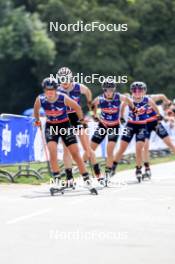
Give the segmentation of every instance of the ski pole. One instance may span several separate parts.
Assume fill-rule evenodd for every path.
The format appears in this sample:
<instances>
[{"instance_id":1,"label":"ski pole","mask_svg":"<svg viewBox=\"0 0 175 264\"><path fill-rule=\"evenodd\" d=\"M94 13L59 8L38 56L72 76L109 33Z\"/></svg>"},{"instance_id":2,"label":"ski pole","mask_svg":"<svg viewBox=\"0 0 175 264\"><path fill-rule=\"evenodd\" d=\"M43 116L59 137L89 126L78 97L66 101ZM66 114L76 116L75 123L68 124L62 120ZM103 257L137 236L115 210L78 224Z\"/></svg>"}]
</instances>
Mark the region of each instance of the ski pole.
<instances>
[{"instance_id":1,"label":"ski pole","mask_svg":"<svg viewBox=\"0 0 175 264\"><path fill-rule=\"evenodd\" d=\"M49 158L47 150L46 142L44 136L43 135L42 128L40 125L39 128L41 136L43 146L44 150L44 152L45 156L48 169L48 170L51 175L51 172Z\"/></svg>"}]
</instances>

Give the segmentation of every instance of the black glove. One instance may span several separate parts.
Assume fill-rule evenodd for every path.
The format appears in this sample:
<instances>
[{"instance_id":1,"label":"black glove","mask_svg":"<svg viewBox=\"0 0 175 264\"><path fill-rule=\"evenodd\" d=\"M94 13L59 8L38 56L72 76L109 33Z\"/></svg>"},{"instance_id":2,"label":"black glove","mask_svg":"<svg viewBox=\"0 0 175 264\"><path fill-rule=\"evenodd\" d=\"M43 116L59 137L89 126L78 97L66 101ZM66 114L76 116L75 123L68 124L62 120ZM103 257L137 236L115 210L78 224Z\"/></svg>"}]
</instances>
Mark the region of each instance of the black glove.
<instances>
[{"instance_id":1,"label":"black glove","mask_svg":"<svg viewBox=\"0 0 175 264\"><path fill-rule=\"evenodd\" d=\"M80 122L84 129L88 128L88 126L84 119L81 119Z\"/></svg>"},{"instance_id":2,"label":"black glove","mask_svg":"<svg viewBox=\"0 0 175 264\"><path fill-rule=\"evenodd\" d=\"M171 100L168 101L170 102L165 105L169 107L172 105L172 104Z\"/></svg>"},{"instance_id":3,"label":"black glove","mask_svg":"<svg viewBox=\"0 0 175 264\"><path fill-rule=\"evenodd\" d=\"M139 110L139 108L138 110L135 106L132 110L132 111L134 114L138 114Z\"/></svg>"},{"instance_id":4,"label":"black glove","mask_svg":"<svg viewBox=\"0 0 175 264\"><path fill-rule=\"evenodd\" d=\"M126 122L124 118L122 116L120 119L120 123L123 124Z\"/></svg>"},{"instance_id":5,"label":"black glove","mask_svg":"<svg viewBox=\"0 0 175 264\"><path fill-rule=\"evenodd\" d=\"M87 101L87 105L90 112L92 109L92 102L90 101L88 103Z\"/></svg>"},{"instance_id":6,"label":"black glove","mask_svg":"<svg viewBox=\"0 0 175 264\"><path fill-rule=\"evenodd\" d=\"M163 120L163 116L159 114L157 114L157 118L158 122L162 121Z\"/></svg>"},{"instance_id":7,"label":"black glove","mask_svg":"<svg viewBox=\"0 0 175 264\"><path fill-rule=\"evenodd\" d=\"M97 116L93 115L92 116L92 117L95 122L99 122L99 118Z\"/></svg>"}]
</instances>

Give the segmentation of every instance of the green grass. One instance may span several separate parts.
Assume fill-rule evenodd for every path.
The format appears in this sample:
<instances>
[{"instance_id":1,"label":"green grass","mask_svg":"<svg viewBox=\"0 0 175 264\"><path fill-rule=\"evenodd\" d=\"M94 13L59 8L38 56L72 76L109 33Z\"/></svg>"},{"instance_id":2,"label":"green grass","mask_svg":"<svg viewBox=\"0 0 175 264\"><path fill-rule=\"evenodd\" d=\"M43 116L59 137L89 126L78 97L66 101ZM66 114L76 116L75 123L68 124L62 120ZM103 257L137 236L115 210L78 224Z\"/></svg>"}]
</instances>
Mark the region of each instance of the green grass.
<instances>
[{"instance_id":1,"label":"green grass","mask_svg":"<svg viewBox=\"0 0 175 264\"><path fill-rule=\"evenodd\" d=\"M159 157L151 160L151 165L163 163L168 162L175 161L175 157L172 155L165 157ZM134 161L129 164L122 164L118 166L118 171L121 171L130 169L134 169L135 167L135 161Z\"/></svg>"},{"instance_id":2,"label":"green grass","mask_svg":"<svg viewBox=\"0 0 175 264\"><path fill-rule=\"evenodd\" d=\"M47 174L43 174L43 179L41 180L36 179L38 178L33 177L29 177L23 176L15 179L15 183L13 184L26 184L39 185L42 183L49 183L50 177L49 173L45 173ZM152 159L151 160L151 165L156 164L168 162L175 161L175 157L173 155L169 155L165 157L160 157ZM135 168L135 160L133 159L130 164L120 164L117 171L122 171ZM6 170L9 172L13 174L17 172L18 168L18 166L5 166L7 167L2 167L0 168ZM37 164L32 164L31 163L30 168L37 170L42 167L42 168L47 166L46 163L35 163ZM0 183L9 183L9 181L7 179L3 178L0 177ZM101 164L102 171L104 171L104 160L103 163L101 158L97 160L103 164L102 166ZM91 171L89 167L88 169L91 174ZM75 174L76 177L79 174Z\"/></svg>"}]
</instances>

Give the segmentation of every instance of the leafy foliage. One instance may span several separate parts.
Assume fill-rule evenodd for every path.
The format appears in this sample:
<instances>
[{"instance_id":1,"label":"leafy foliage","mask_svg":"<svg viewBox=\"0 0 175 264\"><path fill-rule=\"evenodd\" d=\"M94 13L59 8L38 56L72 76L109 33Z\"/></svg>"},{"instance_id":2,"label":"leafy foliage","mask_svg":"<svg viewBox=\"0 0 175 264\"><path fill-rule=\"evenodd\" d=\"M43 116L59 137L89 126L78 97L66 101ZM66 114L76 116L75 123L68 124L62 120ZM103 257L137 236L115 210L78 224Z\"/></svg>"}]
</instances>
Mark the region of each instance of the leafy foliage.
<instances>
[{"instance_id":1,"label":"leafy foliage","mask_svg":"<svg viewBox=\"0 0 175 264\"><path fill-rule=\"evenodd\" d=\"M32 106L35 97L41 90L40 83L42 79L50 74L55 74L60 66L68 66L72 69L74 73L81 72L88 74L96 73L104 75L127 75L129 82L136 80L142 80L146 82L150 93L164 92L172 99L175 95L175 62L174 58L175 48L175 1L167 0L121 0L117 1L111 0L107 1L91 0L76 0L78 1L66 0L0 0L0 87L2 92L0 99L0 112L22 113L24 109ZM110 23L114 24L128 24L128 32L111 32L105 31L85 32L49 31L49 21L62 23L66 24L81 21L85 24L95 21L106 24ZM94 96L100 93L100 84L90 85ZM119 86L120 91L127 91L129 83L124 86Z\"/></svg>"}]
</instances>

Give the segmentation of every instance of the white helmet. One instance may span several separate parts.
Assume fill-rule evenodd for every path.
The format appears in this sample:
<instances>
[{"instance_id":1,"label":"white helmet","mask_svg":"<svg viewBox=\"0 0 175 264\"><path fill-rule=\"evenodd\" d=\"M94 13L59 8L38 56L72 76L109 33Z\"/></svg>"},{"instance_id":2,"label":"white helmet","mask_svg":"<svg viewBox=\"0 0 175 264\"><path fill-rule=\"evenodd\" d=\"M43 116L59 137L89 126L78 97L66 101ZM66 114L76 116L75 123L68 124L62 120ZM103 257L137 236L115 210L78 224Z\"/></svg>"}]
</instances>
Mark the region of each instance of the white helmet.
<instances>
[{"instance_id":1,"label":"white helmet","mask_svg":"<svg viewBox=\"0 0 175 264\"><path fill-rule=\"evenodd\" d=\"M71 70L67 67L61 67L58 71L57 73L60 83L71 82L73 81L73 75Z\"/></svg>"}]
</instances>

